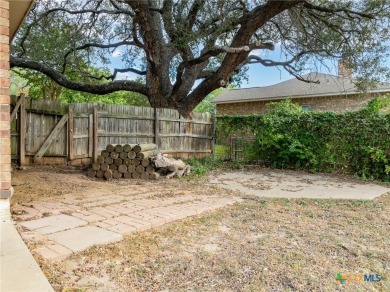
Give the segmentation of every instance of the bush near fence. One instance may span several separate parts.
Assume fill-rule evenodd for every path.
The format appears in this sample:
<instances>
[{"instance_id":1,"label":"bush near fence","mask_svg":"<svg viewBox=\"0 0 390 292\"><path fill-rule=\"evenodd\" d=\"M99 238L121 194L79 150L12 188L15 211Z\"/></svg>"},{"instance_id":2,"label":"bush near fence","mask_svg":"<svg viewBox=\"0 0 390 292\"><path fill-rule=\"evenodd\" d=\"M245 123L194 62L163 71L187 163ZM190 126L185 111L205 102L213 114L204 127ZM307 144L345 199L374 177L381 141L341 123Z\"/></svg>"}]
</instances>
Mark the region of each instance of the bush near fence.
<instances>
[{"instance_id":1,"label":"bush near fence","mask_svg":"<svg viewBox=\"0 0 390 292\"><path fill-rule=\"evenodd\" d=\"M220 136L228 137L234 133L248 133L255 138L252 144L244 149L244 161L257 161L268 166L280 168L306 169L313 172L337 172L353 174L364 178L377 179L390 182L390 113L384 113L384 109L388 108L390 103L390 96L375 99L359 111L341 113L306 111L294 104L289 100L271 104L272 110L262 115L240 116L226 116L218 117L218 132Z\"/></svg>"}]
</instances>

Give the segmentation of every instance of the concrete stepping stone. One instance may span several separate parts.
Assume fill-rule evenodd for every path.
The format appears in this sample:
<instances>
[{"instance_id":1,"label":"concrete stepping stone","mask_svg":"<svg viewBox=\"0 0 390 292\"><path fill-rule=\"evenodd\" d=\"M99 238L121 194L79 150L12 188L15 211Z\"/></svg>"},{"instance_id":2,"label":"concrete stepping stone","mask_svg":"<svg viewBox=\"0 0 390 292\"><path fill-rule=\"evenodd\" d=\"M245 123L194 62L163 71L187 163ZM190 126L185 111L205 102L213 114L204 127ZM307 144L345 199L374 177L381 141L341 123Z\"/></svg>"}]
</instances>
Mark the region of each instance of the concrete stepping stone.
<instances>
[{"instance_id":1,"label":"concrete stepping stone","mask_svg":"<svg viewBox=\"0 0 390 292\"><path fill-rule=\"evenodd\" d=\"M35 220L19 223L24 227L31 231L35 231L41 234L49 234L74 228L82 226L88 224L88 222L68 215L62 214L60 215L50 216Z\"/></svg>"},{"instance_id":2,"label":"concrete stepping stone","mask_svg":"<svg viewBox=\"0 0 390 292\"><path fill-rule=\"evenodd\" d=\"M96 244L105 244L122 240L124 238L120 234L100 228L93 226L84 226L47 235L48 239L52 240L69 249L74 252L82 251Z\"/></svg>"}]
</instances>

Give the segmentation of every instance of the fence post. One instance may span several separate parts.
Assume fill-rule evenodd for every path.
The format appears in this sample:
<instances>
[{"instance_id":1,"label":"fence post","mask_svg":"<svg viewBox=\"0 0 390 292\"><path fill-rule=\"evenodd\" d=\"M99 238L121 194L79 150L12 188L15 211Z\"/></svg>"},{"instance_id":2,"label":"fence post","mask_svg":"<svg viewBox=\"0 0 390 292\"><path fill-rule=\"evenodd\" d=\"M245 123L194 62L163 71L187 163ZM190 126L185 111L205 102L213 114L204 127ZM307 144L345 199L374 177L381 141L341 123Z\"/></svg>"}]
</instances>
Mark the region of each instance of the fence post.
<instances>
[{"instance_id":1,"label":"fence post","mask_svg":"<svg viewBox=\"0 0 390 292\"><path fill-rule=\"evenodd\" d=\"M159 116L158 109L156 108L154 108L154 127L154 142L158 147L158 148L160 147L159 142Z\"/></svg>"},{"instance_id":2,"label":"fence post","mask_svg":"<svg viewBox=\"0 0 390 292\"><path fill-rule=\"evenodd\" d=\"M216 135L216 126L217 120L216 109L214 109L213 121L212 128L212 143L211 148L212 154L212 159L215 159L215 151Z\"/></svg>"},{"instance_id":3,"label":"fence post","mask_svg":"<svg viewBox=\"0 0 390 292\"><path fill-rule=\"evenodd\" d=\"M22 92L19 99L22 99L20 107L20 122L19 120L20 126L20 130L19 137L20 141L19 158L20 166L22 166L26 165L25 158L25 149L26 149L25 145L26 125L26 113L25 100L25 96Z\"/></svg>"},{"instance_id":4,"label":"fence post","mask_svg":"<svg viewBox=\"0 0 390 292\"><path fill-rule=\"evenodd\" d=\"M233 138L234 137L230 136L230 158L228 159L233 160L234 160L233 155L234 157L233 152Z\"/></svg>"},{"instance_id":5,"label":"fence post","mask_svg":"<svg viewBox=\"0 0 390 292\"><path fill-rule=\"evenodd\" d=\"M94 120L93 114L89 114L88 127L88 158L89 156L92 160L93 159L94 151L93 153L94 142L93 144L94 135L93 118Z\"/></svg>"},{"instance_id":6,"label":"fence post","mask_svg":"<svg viewBox=\"0 0 390 292\"><path fill-rule=\"evenodd\" d=\"M94 105L93 110L93 161L94 163L97 161L98 153L98 116L98 112L97 105Z\"/></svg>"},{"instance_id":7,"label":"fence post","mask_svg":"<svg viewBox=\"0 0 390 292\"><path fill-rule=\"evenodd\" d=\"M73 160L74 154L74 111L73 106L71 103L68 107L68 140L68 158L69 160Z\"/></svg>"}]
</instances>

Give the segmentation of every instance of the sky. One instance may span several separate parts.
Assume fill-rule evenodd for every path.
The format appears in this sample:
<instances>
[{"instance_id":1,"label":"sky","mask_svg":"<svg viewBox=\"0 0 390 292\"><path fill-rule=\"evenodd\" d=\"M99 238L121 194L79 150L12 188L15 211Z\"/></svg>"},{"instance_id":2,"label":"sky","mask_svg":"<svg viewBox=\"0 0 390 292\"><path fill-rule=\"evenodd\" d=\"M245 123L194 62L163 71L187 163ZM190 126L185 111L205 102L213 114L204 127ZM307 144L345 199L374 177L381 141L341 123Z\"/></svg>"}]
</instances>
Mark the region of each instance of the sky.
<instances>
[{"instance_id":1,"label":"sky","mask_svg":"<svg viewBox=\"0 0 390 292\"><path fill-rule=\"evenodd\" d=\"M294 77L282 68L279 69L275 67L265 67L259 64L250 64L248 73L249 77L248 83L247 81L243 81L241 85L242 88L264 86L270 85L286 80L293 78ZM121 59L122 53L120 49L115 49L117 50L113 51L110 59L111 61L111 68L122 68ZM277 49L273 52L257 52L259 51L253 52L266 58L270 58L278 60L280 56L280 51L281 50ZM118 73L118 79L126 79L134 80L138 75L131 73Z\"/></svg>"},{"instance_id":2,"label":"sky","mask_svg":"<svg viewBox=\"0 0 390 292\"><path fill-rule=\"evenodd\" d=\"M259 64L251 64L247 73L249 78L248 82L244 80L240 88L258 87L267 86L282 82L296 77L289 74L284 68L280 67L266 67ZM337 65L336 61L328 61L325 65L321 64L315 64L316 72L324 73L328 74L337 75L338 73ZM271 51L255 52L255 53L264 58L269 59L276 61L282 60L280 47L276 46L275 51ZM390 69L390 57L383 60L384 65ZM309 73L310 71L306 72Z\"/></svg>"},{"instance_id":3,"label":"sky","mask_svg":"<svg viewBox=\"0 0 390 292\"><path fill-rule=\"evenodd\" d=\"M284 68L280 67L266 67L260 64L251 64L247 73L248 75L248 81L244 80L242 81L241 88L259 87L272 85L283 81L291 79L296 77L289 74ZM271 59L277 61L282 60L280 47L277 45L274 51L255 51L251 53L261 56L262 58ZM337 64L329 61L326 65L317 64L317 72L329 74L337 75ZM112 64L111 65L112 68L122 68L121 59L121 52L119 48L112 53L111 60ZM138 75L131 73L119 73L118 76L121 79L127 79L134 80ZM385 65L390 68L390 58L384 61Z\"/></svg>"}]
</instances>

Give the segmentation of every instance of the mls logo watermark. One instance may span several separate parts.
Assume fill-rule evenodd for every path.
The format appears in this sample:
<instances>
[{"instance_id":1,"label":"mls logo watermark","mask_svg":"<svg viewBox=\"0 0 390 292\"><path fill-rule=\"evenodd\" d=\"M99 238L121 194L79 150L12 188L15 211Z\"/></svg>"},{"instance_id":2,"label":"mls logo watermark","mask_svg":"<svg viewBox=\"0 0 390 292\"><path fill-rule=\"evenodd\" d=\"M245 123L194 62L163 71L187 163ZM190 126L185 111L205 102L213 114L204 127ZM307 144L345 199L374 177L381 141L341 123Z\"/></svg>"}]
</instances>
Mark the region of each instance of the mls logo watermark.
<instances>
[{"instance_id":1,"label":"mls logo watermark","mask_svg":"<svg viewBox=\"0 0 390 292\"><path fill-rule=\"evenodd\" d=\"M356 282L360 283L367 282L381 282L381 275L379 274L344 274L338 273L336 277L336 281L341 282L339 283L344 284L347 282Z\"/></svg>"}]
</instances>

